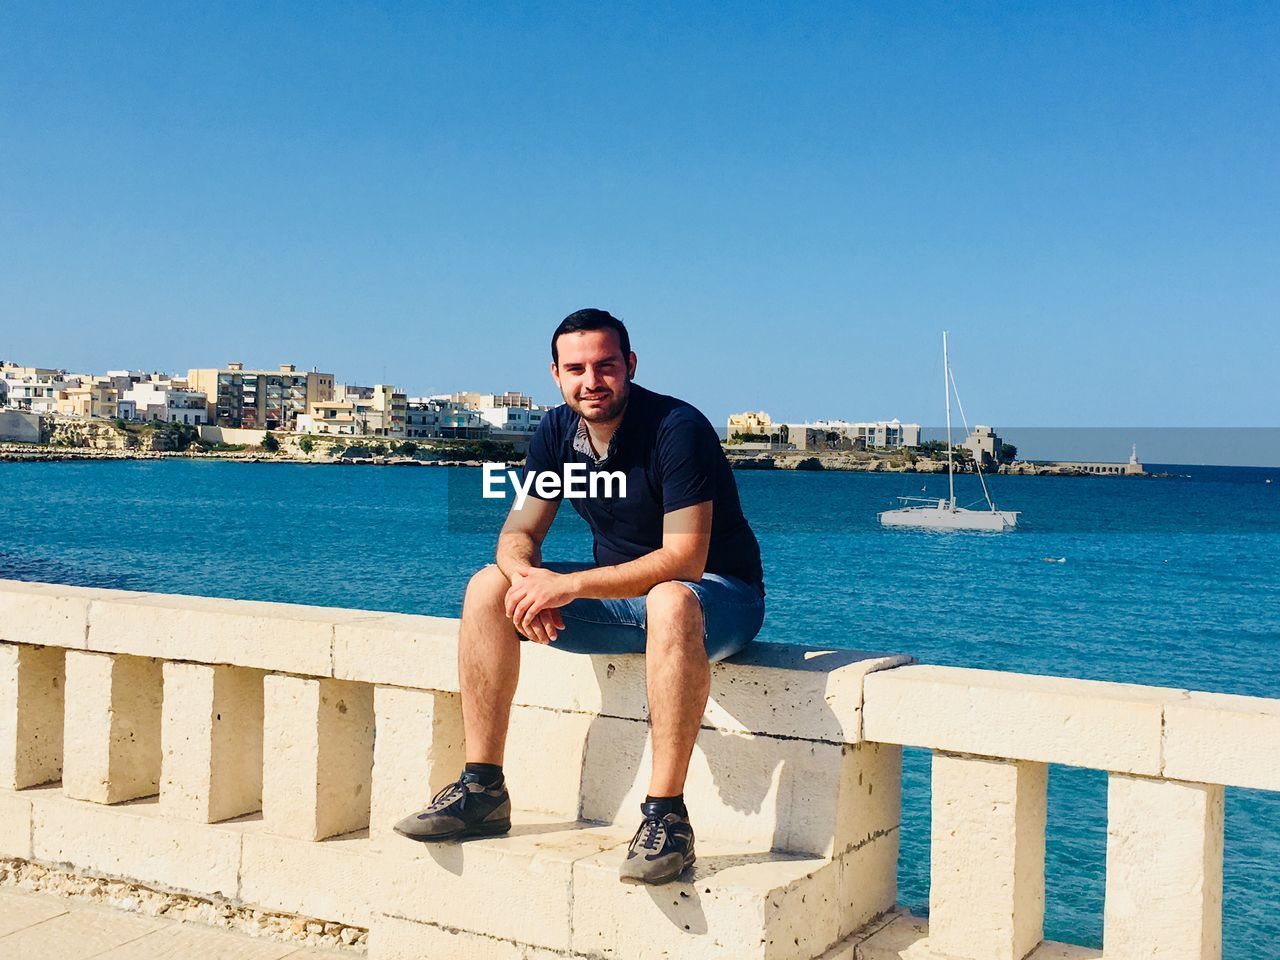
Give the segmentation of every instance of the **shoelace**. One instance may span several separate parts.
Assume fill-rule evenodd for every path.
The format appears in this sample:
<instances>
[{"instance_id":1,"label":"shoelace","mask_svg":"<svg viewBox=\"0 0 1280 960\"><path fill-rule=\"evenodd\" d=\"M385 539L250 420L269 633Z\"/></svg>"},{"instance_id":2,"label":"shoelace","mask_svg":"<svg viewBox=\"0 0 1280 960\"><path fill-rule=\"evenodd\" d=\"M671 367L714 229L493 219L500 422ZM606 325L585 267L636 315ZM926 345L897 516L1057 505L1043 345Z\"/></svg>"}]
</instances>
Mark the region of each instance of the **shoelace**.
<instances>
[{"instance_id":1,"label":"shoelace","mask_svg":"<svg viewBox=\"0 0 1280 960\"><path fill-rule=\"evenodd\" d=\"M633 847L639 839L640 849L655 850L661 849L665 842L666 826L665 819L653 817L645 819L637 830L632 842Z\"/></svg>"},{"instance_id":2,"label":"shoelace","mask_svg":"<svg viewBox=\"0 0 1280 960\"><path fill-rule=\"evenodd\" d=\"M460 810L465 808L466 802L470 792L461 782L455 782L447 785L434 797L428 807L427 812L436 812L458 802Z\"/></svg>"}]
</instances>

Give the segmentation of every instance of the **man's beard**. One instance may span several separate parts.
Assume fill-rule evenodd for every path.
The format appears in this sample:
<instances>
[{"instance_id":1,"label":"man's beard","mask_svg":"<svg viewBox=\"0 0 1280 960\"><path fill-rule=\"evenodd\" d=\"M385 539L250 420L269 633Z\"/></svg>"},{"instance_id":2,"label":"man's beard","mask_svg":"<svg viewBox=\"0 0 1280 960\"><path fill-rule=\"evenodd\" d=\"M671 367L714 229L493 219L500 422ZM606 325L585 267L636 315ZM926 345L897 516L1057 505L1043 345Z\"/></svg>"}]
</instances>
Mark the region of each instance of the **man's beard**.
<instances>
[{"instance_id":1,"label":"man's beard","mask_svg":"<svg viewBox=\"0 0 1280 960\"><path fill-rule=\"evenodd\" d=\"M565 399L572 410L588 422L607 422L616 418L623 412L629 398L629 381L621 394L613 394L607 404L601 407L587 408L582 398Z\"/></svg>"}]
</instances>

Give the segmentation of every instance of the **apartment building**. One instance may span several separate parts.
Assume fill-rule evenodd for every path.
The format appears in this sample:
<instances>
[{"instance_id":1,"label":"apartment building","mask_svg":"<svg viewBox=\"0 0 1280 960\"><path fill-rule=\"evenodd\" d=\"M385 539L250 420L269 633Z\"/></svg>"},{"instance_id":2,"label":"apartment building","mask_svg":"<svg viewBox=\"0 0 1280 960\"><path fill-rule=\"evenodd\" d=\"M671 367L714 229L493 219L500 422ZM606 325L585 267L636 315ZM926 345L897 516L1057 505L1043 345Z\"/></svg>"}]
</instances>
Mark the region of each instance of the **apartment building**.
<instances>
[{"instance_id":1,"label":"apartment building","mask_svg":"<svg viewBox=\"0 0 1280 960\"><path fill-rule=\"evenodd\" d=\"M222 368L189 369L187 378L188 388L206 393L208 422L228 427L275 430L295 430L298 416L307 414L313 404L334 398L334 374L299 370L292 364L283 364L276 370L246 370L241 362L233 362Z\"/></svg>"},{"instance_id":2,"label":"apartment building","mask_svg":"<svg viewBox=\"0 0 1280 960\"><path fill-rule=\"evenodd\" d=\"M312 403L307 412L297 418L296 430L303 433L400 438L406 437L407 396L390 385L379 384L371 387L352 385L337 385L333 399Z\"/></svg>"},{"instance_id":3,"label":"apartment building","mask_svg":"<svg viewBox=\"0 0 1280 960\"><path fill-rule=\"evenodd\" d=\"M386 384L376 384L372 386L338 385L334 391L334 401L351 401L354 410L361 410L368 436L405 437L407 398L405 394Z\"/></svg>"},{"instance_id":4,"label":"apartment building","mask_svg":"<svg viewBox=\"0 0 1280 960\"><path fill-rule=\"evenodd\" d=\"M57 404L57 412L64 415L86 418L98 417L103 418L113 418L118 416L118 397L116 389L107 379L85 377L81 381L81 385L60 391Z\"/></svg>"},{"instance_id":5,"label":"apartment building","mask_svg":"<svg viewBox=\"0 0 1280 960\"><path fill-rule=\"evenodd\" d=\"M80 387L80 379L69 376L66 371L48 368L22 367L12 363L5 363L0 368L0 378L7 407L38 414L57 414L61 395L67 391Z\"/></svg>"},{"instance_id":6,"label":"apartment building","mask_svg":"<svg viewBox=\"0 0 1280 960\"><path fill-rule=\"evenodd\" d=\"M870 449L888 449L911 448L919 446L921 428L919 424L905 424L896 419L888 421L862 422L849 422L841 420L818 420L815 425L828 431L838 433L849 438L855 447Z\"/></svg>"},{"instance_id":7,"label":"apartment building","mask_svg":"<svg viewBox=\"0 0 1280 960\"><path fill-rule=\"evenodd\" d=\"M895 419L890 421L862 422L851 422L840 420L820 420L809 423L798 423L786 424L787 440L801 450L826 448L845 449L870 449L893 450L920 446L920 424L905 424Z\"/></svg>"}]
</instances>

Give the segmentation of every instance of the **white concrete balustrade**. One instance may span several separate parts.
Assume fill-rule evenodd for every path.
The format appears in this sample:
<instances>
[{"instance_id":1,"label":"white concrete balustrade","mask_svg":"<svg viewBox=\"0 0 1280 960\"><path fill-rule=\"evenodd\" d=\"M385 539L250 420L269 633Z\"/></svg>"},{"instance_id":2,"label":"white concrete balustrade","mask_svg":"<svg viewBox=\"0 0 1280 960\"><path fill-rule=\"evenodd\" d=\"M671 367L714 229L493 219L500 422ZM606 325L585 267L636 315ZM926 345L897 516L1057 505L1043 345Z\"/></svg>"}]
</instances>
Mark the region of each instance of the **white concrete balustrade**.
<instances>
[{"instance_id":1,"label":"white concrete balustrade","mask_svg":"<svg viewBox=\"0 0 1280 960\"><path fill-rule=\"evenodd\" d=\"M581 657L527 644L506 766L516 808L511 835L450 845L420 845L393 834L389 826L456 776L463 758L454 619L0 581L0 854L369 929L371 960L500 960L699 958L722 960L1012 960L1101 956L1095 951L1043 942L1045 799L1049 763L1109 770L1105 949L1106 960L1211 960L1221 953L1223 784L1280 790L1280 701L916 665L908 657L761 644L740 662L717 665L686 792L698 832L698 863L689 878L657 889L624 885L615 879L648 778L649 747L642 657ZM928 923L895 910L902 745L933 750L932 882Z\"/></svg>"}]
</instances>

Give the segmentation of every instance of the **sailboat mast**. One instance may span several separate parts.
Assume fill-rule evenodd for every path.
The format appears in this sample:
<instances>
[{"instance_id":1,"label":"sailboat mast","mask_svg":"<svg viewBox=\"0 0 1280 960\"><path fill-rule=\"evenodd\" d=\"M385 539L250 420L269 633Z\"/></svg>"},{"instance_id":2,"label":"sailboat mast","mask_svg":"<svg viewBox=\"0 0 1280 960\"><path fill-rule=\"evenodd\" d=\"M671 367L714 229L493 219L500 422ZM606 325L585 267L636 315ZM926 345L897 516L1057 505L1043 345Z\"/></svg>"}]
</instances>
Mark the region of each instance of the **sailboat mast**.
<instances>
[{"instance_id":1,"label":"sailboat mast","mask_svg":"<svg viewBox=\"0 0 1280 960\"><path fill-rule=\"evenodd\" d=\"M949 484L949 508L954 509L955 504L953 459L951 429L951 414L947 331L943 330L944 358L944 389L946 396L946 421L947 449Z\"/></svg>"}]
</instances>

